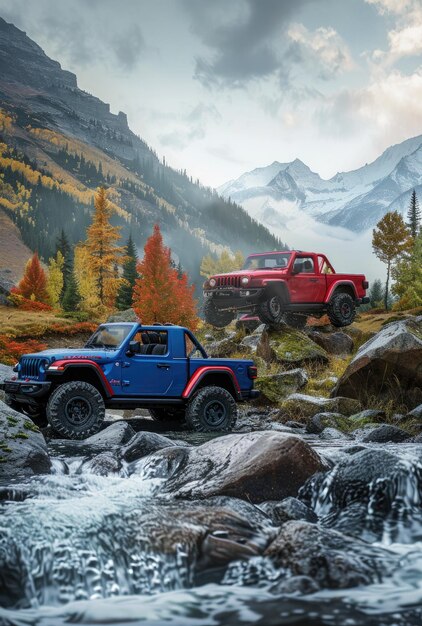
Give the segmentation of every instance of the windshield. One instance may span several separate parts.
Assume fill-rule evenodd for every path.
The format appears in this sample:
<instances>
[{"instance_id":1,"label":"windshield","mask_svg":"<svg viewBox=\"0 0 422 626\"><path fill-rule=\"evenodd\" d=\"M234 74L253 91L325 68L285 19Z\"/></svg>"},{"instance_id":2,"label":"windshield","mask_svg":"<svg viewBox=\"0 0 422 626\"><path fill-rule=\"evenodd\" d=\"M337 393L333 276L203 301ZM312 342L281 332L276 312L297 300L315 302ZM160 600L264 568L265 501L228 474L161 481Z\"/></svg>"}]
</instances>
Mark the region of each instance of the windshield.
<instances>
[{"instance_id":1,"label":"windshield","mask_svg":"<svg viewBox=\"0 0 422 626\"><path fill-rule=\"evenodd\" d=\"M290 259L291 253L272 253L259 255L249 256L246 260L243 269L247 270L270 269L286 269Z\"/></svg>"},{"instance_id":2,"label":"windshield","mask_svg":"<svg viewBox=\"0 0 422 626\"><path fill-rule=\"evenodd\" d=\"M126 325L118 325L114 324L112 325L101 325L94 333L86 344L84 348L93 348L114 349L119 347L127 337L134 327Z\"/></svg>"}]
</instances>

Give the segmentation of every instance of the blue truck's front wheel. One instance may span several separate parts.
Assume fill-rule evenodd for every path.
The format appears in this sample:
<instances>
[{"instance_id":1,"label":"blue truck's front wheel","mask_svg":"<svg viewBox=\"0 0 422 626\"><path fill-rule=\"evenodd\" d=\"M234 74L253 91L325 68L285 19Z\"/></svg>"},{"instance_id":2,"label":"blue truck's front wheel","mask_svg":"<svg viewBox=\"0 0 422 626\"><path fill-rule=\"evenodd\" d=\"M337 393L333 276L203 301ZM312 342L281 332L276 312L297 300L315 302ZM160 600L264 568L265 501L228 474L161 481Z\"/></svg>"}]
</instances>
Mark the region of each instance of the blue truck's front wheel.
<instances>
[{"instance_id":1,"label":"blue truck's front wheel","mask_svg":"<svg viewBox=\"0 0 422 626\"><path fill-rule=\"evenodd\" d=\"M224 432L230 432L236 423L237 415L237 404L230 392L221 387L215 386L208 386L199 390L191 399L188 404L186 411L186 421L188 426L193 430L200 432L209 432L213 431Z\"/></svg>"},{"instance_id":2,"label":"blue truck's front wheel","mask_svg":"<svg viewBox=\"0 0 422 626\"><path fill-rule=\"evenodd\" d=\"M98 432L104 420L105 414L105 406L103 398L99 391L91 384L80 381L73 381L60 385L50 396L47 406L47 418L50 425L56 432L69 439L84 439Z\"/></svg>"}]
</instances>

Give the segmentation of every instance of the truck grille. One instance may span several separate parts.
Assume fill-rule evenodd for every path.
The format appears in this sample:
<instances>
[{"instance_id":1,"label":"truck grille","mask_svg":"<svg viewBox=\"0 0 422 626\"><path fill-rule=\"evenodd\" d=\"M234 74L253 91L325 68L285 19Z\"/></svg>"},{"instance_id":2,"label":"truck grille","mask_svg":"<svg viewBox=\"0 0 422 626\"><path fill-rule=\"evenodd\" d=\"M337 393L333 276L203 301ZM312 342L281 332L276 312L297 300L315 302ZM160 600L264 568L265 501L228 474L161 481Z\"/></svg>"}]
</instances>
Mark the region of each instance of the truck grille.
<instances>
[{"instance_id":1,"label":"truck grille","mask_svg":"<svg viewBox=\"0 0 422 626\"><path fill-rule=\"evenodd\" d=\"M222 277L217 277L217 287L230 287L239 288L240 286L240 276L220 276Z\"/></svg>"},{"instance_id":2,"label":"truck grille","mask_svg":"<svg viewBox=\"0 0 422 626\"><path fill-rule=\"evenodd\" d=\"M20 373L22 378L29 377L39 377L40 368L45 359L41 358L33 357L25 357L21 359L21 366Z\"/></svg>"}]
</instances>

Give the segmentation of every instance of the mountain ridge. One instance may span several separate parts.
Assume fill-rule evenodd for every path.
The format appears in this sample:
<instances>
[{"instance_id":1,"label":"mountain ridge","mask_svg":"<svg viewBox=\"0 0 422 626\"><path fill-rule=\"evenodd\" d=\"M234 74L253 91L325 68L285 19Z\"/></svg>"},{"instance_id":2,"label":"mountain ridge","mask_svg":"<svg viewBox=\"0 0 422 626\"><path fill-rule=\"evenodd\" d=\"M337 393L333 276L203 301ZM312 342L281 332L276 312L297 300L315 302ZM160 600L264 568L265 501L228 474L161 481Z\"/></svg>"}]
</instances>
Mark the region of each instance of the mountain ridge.
<instances>
[{"instance_id":1,"label":"mountain ridge","mask_svg":"<svg viewBox=\"0 0 422 626\"><path fill-rule=\"evenodd\" d=\"M83 239L90 217L95 189L99 184L110 188L110 198L116 210L114 221L120 228L124 239L131 231L140 252L155 222L160 224L166 244L171 246L176 260L180 260L199 290L202 280L199 274L200 259L206 254L239 249L245 252L286 247L278 238L257 222L240 206L219 196L216 192L189 177L186 172L172 169L141 138L131 131L125 113L111 114L109 104L78 88L76 75L63 69L20 29L0 18L0 175L0 208L18 226L25 244L33 250L37 249L45 260L54 252L55 240L63 226L74 244Z\"/></svg>"}]
</instances>

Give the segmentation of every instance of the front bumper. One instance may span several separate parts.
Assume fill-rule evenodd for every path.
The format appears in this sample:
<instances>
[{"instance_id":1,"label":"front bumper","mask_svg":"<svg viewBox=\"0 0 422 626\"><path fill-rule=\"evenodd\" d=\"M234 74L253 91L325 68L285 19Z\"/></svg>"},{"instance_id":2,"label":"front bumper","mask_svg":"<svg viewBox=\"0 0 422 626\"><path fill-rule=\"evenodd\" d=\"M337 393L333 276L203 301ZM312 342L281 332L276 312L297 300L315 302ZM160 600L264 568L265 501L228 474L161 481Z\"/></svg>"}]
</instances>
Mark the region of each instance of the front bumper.
<instances>
[{"instance_id":1,"label":"front bumper","mask_svg":"<svg viewBox=\"0 0 422 626\"><path fill-rule=\"evenodd\" d=\"M14 400L18 402L31 403L39 400L49 393L51 382L35 381L5 380L1 386L5 392L7 394Z\"/></svg>"},{"instance_id":2,"label":"front bumper","mask_svg":"<svg viewBox=\"0 0 422 626\"><path fill-rule=\"evenodd\" d=\"M203 291L204 298L212 298L217 307L221 309L230 308L237 308L246 307L249 305L255 306L261 299L265 288L239 288L227 287L229 288L219 287L221 288L207 289Z\"/></svg>"}]
</instances>

